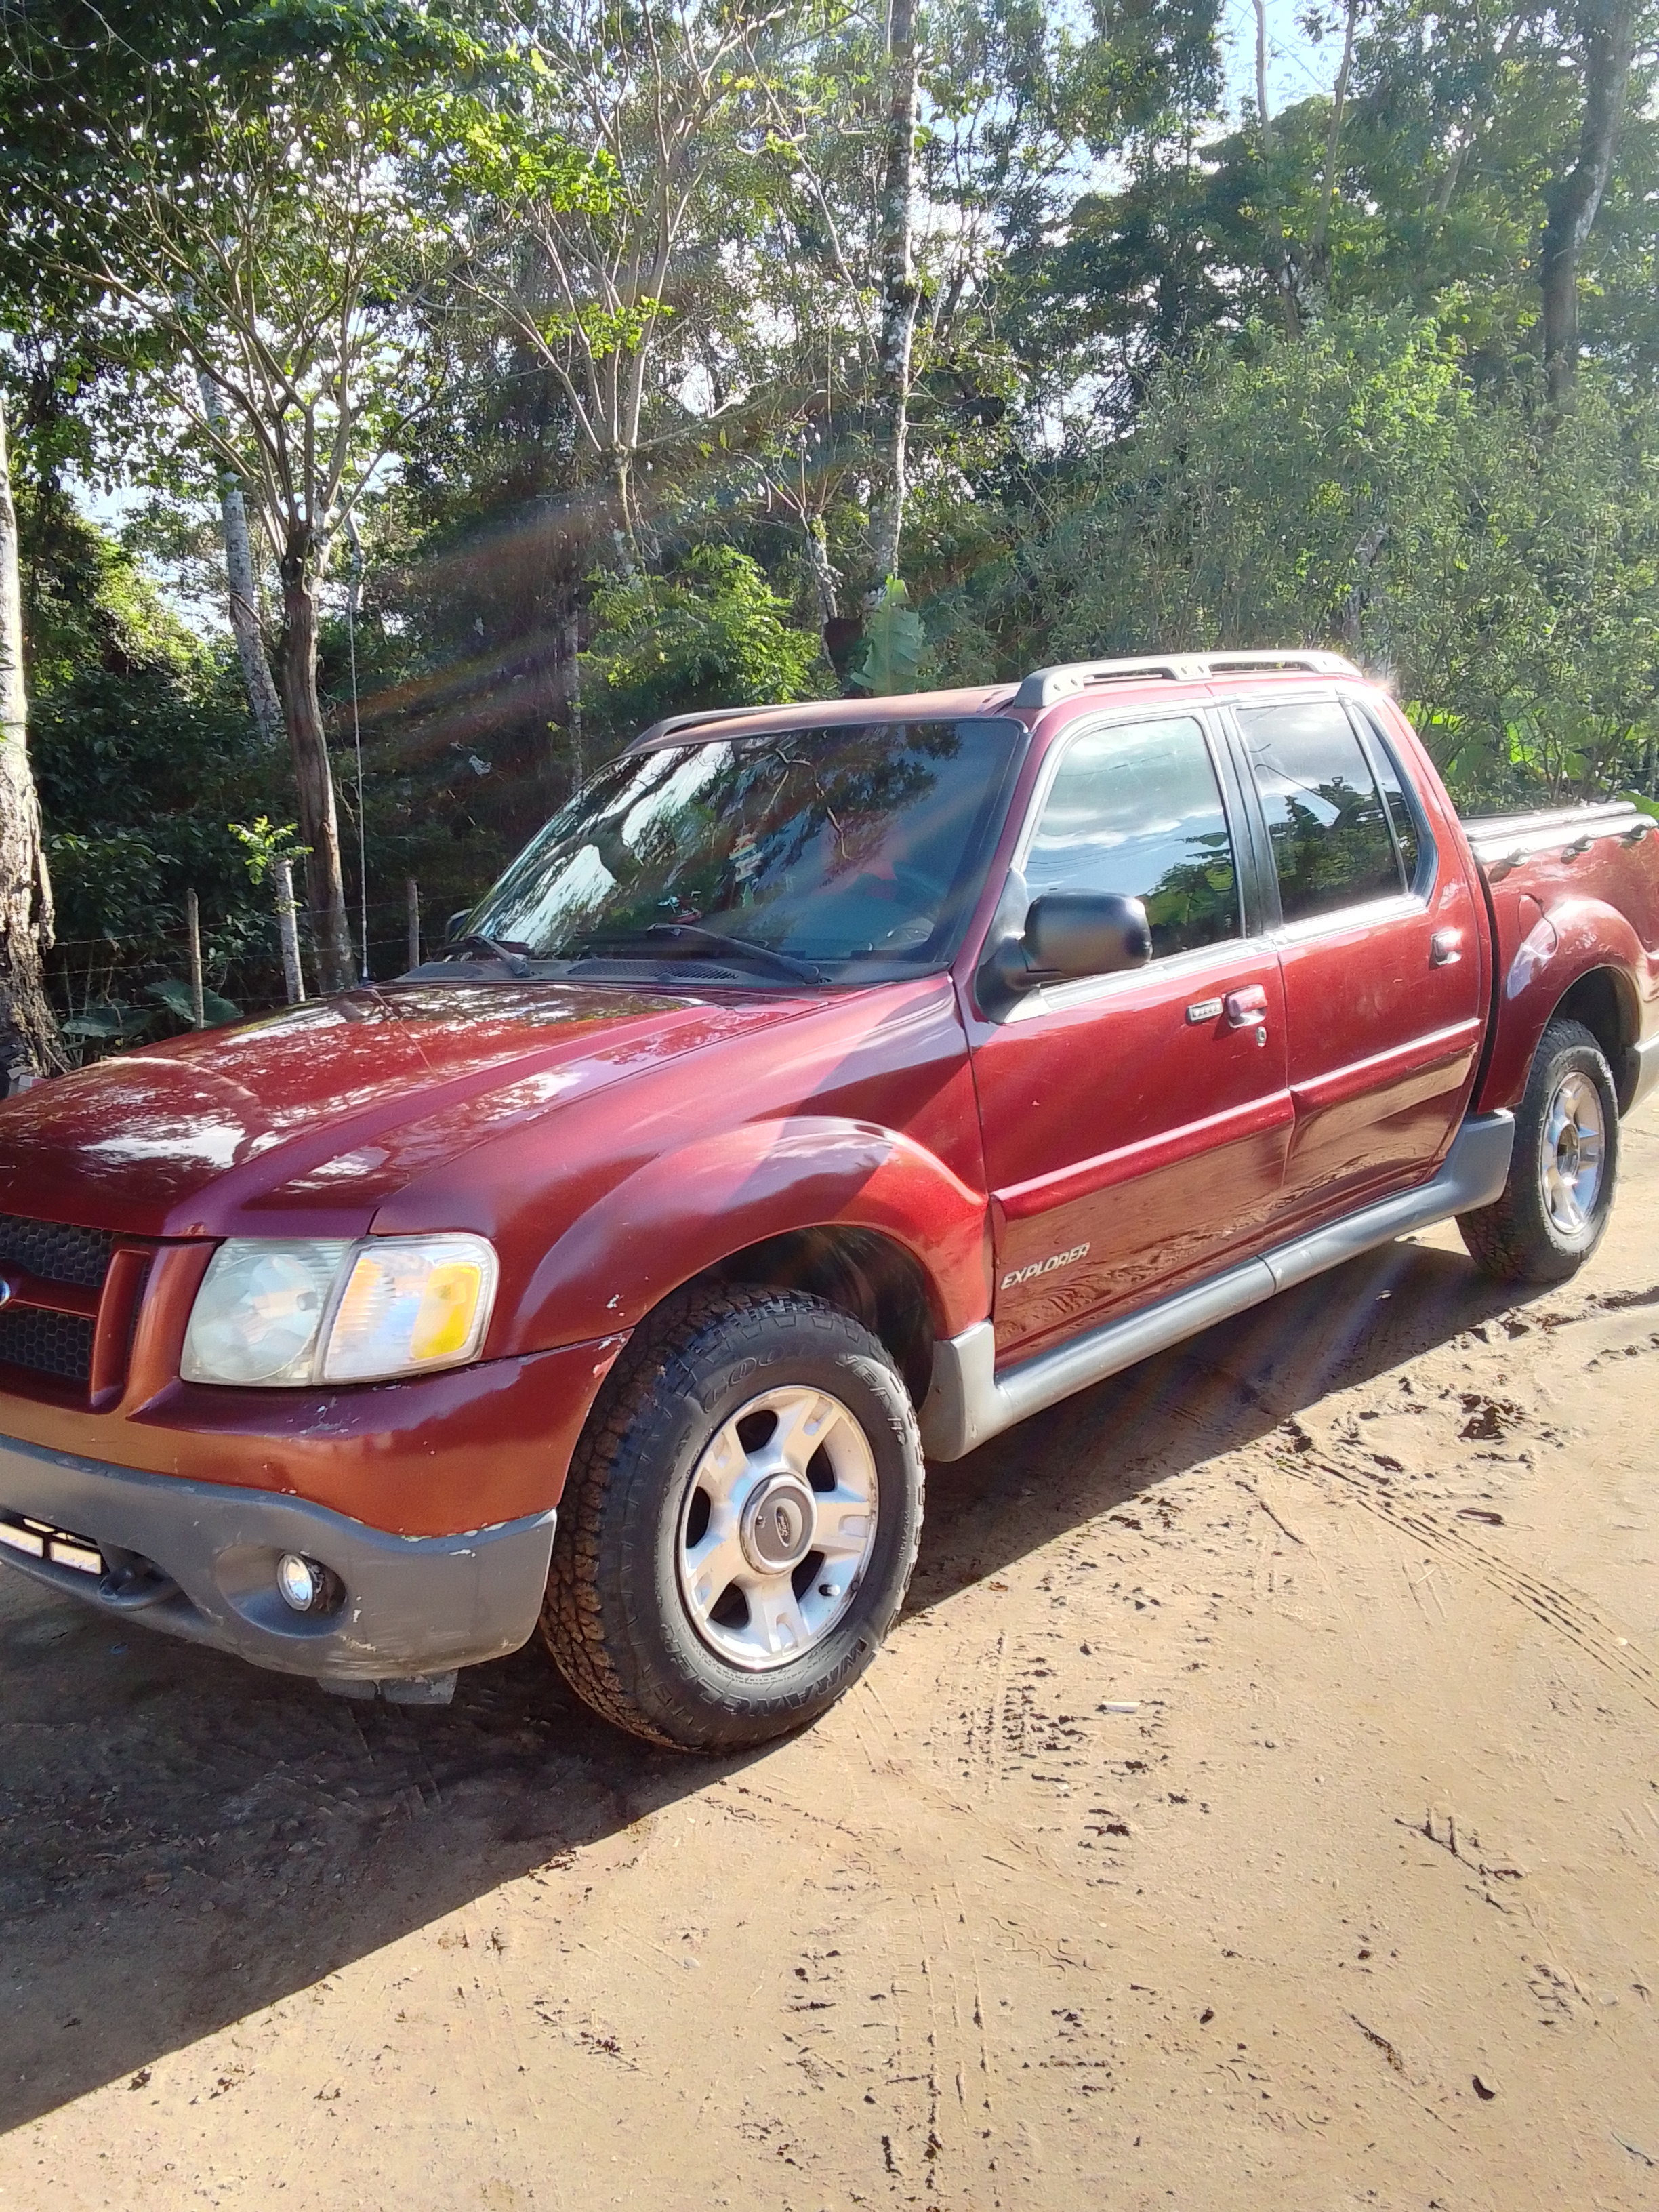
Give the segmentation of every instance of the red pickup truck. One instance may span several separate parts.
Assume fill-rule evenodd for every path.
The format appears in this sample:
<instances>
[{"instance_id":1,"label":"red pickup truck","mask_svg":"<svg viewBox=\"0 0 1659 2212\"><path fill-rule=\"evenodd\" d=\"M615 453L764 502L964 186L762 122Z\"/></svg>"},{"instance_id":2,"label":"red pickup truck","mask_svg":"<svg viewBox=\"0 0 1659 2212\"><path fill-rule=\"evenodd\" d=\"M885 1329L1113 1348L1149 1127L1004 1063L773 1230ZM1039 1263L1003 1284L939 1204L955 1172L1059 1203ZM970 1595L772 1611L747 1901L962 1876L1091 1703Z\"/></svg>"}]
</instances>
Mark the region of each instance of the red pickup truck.
<instances>
[{"instance_id":1,"label":"red pickup truck","mask_svg":"<svg viewBox=\"0 0 1659 2212\"><path fill-rule=\"evenodd\" d=\"M1076 665L967 691L678 717L648 730L548 823L434 958L396 981L104 1060L0 1106L0 1550L18 1568L100 1607L352 1694L440 1702L455 1673L543 1634L565 1677L600 1712L649 1740L706 1751L763 1742L823 1711L866 1666L902 1603L922 1522L923 1460L951 1461L1038 1408L1397 1234L1455 1216L1475 1261L1506 1281L1561 1280L1595 1247L1613 1197L1620 1121L1659 1076L1659 840L1627 803L1460 823L1425 753L1388 696L1334 655L1282 652Z\"/></svg>"}]
</instances>

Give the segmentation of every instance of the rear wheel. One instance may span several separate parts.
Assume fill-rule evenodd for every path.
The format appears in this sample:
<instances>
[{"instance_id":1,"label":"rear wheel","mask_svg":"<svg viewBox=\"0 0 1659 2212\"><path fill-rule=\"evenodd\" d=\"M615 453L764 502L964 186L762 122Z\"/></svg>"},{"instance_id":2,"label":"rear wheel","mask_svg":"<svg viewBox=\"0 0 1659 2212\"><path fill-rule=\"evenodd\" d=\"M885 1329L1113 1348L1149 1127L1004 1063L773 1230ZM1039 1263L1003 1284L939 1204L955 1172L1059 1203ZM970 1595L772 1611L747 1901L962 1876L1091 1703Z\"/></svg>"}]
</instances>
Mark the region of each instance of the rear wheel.
<instances>
[{"instance_id":1,"label":"rear wheel","mask_svg":"<svg viewBox=\"0 0 1659 2212\"><path fill-rule=\"evenodd\" d=\"M1533 1063L1516 1121L1514 1152L1505 1190L1495 1204L1458 1218L1467 1249L1486 1273L1500 1281L1547 1284L1564 1281L1577 1271L1601 1239L1610 1215L1618 1166L1619 1130L1617 1097L1608 1065L1592 1032L1577 1021L1559 1018L1547 1024Z\"/></svg>"},{"instance_id":2,"label":"rear wheel","mask_svg":"<svg viewBox=\"0 0 1659 2212\"><path fill-rule=\"evenodd\" d=\"M879 1341L847 1314L805 1294L738 1288L696 1291L670 1302L638 1332L609 1380L574 1459L561 1511L542 1629L570 1686L606 1718L654 1742L707 1753L756 1746L808 1723L838 1698L870 1662L904 1601L922 1522L922 1463L915 1413L903 1384Z\"/></svg>"}]
</instances>

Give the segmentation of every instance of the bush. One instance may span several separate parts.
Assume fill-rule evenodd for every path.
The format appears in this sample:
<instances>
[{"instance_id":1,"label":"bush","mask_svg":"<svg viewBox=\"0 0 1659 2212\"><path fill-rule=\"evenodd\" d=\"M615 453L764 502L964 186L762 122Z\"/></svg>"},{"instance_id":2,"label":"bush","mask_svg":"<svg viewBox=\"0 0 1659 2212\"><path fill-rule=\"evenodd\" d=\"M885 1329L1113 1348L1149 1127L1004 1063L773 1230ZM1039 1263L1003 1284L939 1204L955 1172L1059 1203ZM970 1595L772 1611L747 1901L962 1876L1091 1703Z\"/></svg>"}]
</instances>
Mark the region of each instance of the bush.
<instances>
[{"instance_id":1,"label":"bush","mask_svg":"<svg viewBox=\"0 0 1659 2212\"><path fill-rule=\"evenodd\" d=\"M829 696L835 684L817 635L788 626L788 603L773 591L757 562L732 547L707 545L691 552L677 574L665 579L640 574L600 584L594 592L592 642L583 659L584 716L614 742L624 741L663 715L715 707L793 702Z\"/></svg>"}]
</instances>

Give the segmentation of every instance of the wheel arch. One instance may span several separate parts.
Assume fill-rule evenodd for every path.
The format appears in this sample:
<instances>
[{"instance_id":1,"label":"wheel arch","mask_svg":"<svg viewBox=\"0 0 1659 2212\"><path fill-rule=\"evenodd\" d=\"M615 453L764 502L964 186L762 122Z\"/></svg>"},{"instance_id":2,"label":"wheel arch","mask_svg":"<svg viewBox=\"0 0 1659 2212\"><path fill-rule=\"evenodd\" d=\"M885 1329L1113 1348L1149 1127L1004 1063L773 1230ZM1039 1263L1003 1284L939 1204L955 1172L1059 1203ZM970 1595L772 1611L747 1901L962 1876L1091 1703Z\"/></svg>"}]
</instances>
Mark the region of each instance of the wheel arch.
<instances>
[{"instance_id":1,"label":"wheel arch","mask_svg":"<svg viewBox=\"0 0 1659 2212\"><path fill-rule=\"evenodd\" d=\"M933 1337L956 1334L990 1310L989 1204L930 1152L901 1133L823 1115L747 1124L659 1158L616 1186L551 1241L527 1287L506 1348L580 1340L631 1330L675 1292L696 1281L751 1282L811 1290L866 1323L890 1350L910 1386L926 1390Z\"/></svg>"},{"instance_id":2,"label":"wheel arch","mask_svg":"<svg viewBox=\"0 0 1659 2212\"><path fill-rule=\"evenodd\" d=\"M1613 1071L1621 1113L1633 1097L1639 1072L1636 1047L1641 1033L1642 989L1637 979L1647 972L1648 959L1627 918L1601 901L1583 896L1555 901L1546 912L1536 896L1529 893L1498 910L1498 954L1492 1006L1494 1027L1490 1057L1471 1110L1484 1113L1517 1107L1545 1029L1553 1018L1577 1018L1595 1036ZM1528 912L1538 918L1523 930Z\"/></svg>"},{"instance_id":3,"label":"wheel arch","mask_svg":"<svg viewBox=\"0 0 1659 2212\"><path fill-rule=\"evenodd\" d=\"M1544 1027L1559 1019L1576 1019L1594 1036L1613 1073L1621 1113L1626 1109L1637 1073L1632 1050L1640 1033L1639 1002L1632 980L1616 967L1602 966L1587 970L1565 990L1548 1014Z\"/></svg>"},{"instance_id":4,"label":"wheel arch","mask_svg":"<svg viewBox=\"0 0 1659 2212\"><path fill-rule=\"evenodd\" d=\"M887 1349L918 1407L929 1389L936 1333L926 1275L913 1253L883 1232L855 1225L831 1223L772 1235L730 1255L708 1269L705 1279L732 1285L794 1289L821 1297L866 1327Z\"/></svg>"}]
</instances>

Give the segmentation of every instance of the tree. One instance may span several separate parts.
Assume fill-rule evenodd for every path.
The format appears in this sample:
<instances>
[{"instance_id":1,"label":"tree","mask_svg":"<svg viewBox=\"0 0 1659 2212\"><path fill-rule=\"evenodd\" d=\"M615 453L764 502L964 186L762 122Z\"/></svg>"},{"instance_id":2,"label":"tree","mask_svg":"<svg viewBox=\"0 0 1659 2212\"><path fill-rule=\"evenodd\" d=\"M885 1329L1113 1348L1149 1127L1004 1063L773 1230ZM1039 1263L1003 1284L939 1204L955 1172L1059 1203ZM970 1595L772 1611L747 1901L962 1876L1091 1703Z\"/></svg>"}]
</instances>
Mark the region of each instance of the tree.
<instances>
[{"instance_id":1,"label":"tree","mask_svg":"<svg viewBox=\"0 0 1659 2212\"><path fill-rule=\"evenodd\" d=\"M134 131L129 117L101 116L109 167L46 186L52 234L46 255L63 273L103 293L115 331L140 328L160 340L157 428L162 441L189 441L247 501L279 585L280 623L273 658L309 857L307 889L324 988L343 988L353 977L333 781L317 681L318 595L339 533L407 425L430 402L433 354L425 312L444 242L412 205L401 173L426 120L420 97L425 74L472 51L420 16L325 5L313 12L301 3L267 12L220 50L198 46L182 58L191 87L190 161L167 133ZM252 658L246 575L232 579L242 648Z\"/></svg>"},{"instance_id":2,"label":"tree","mask_svg":"<svg viewBox=\"0 0 1659 2212\"><path fill-rule=\"evenodd\" d=\"M908 414L915 328L920 297L914 263L914 187L917 80L914 0L890 0L887 64L889 104L884 177L880 198L879 253L881 313L878 363L878 426L884 478L872 531L873 563L878 582L896 580L908 476Z\"/></svg>"},{"instance_id":3,"label":"tree","mask_svg":"<svg viewBox=\"0 0 1659 2212\"><path fill-rule=\"evenodd\" d=\"M467 249L464 282L553 374L570 409L590 475L607 485L617 551L624 568L636 566L648 549L641 532L639 473L655 456L684 449L722 403L710 392L701 406L666 399L672 369L696 364L696 337L721 296L720 254L744 226L744 126L788 24L782 8L752 0L728 7L639 0L623 38L609 0L580 0L537 14L526 61L504 74L498 95L459 100L447 121L453 149L441 162L452 221Z\"/></svg>"},{"instance_id":4,"label":"tree","mask_svg":"<svg viewBox=\"0 0 1659 2212\"><path fill-rule=\"evenodd\" d=\"M1570 404L1576 380L1579 348L1578 263L1608 183L1629 96L1641 22L1638 0L1576 0L1576 45L1583 74L1583 98L1577 145L1571 166L1551 179L1545 191L1546 216L1538 260L1543 314L1543 354L1547 396L1558 408Z\"/></svg>"},{"instance_id":5,"label":"tree","mask_svg":"<svg viewBox=\"0 0 1659 2212\"><path fill-rule=\"evenodd\" d=\"M12 492L3 395L0 395L0 1012L35 1073L48 1073L63 1064L55 1022L45 992L41 956L53 939L52 891L44 851L40 808L29 757L17 519Z\"/></svg>"}]
</instances>

